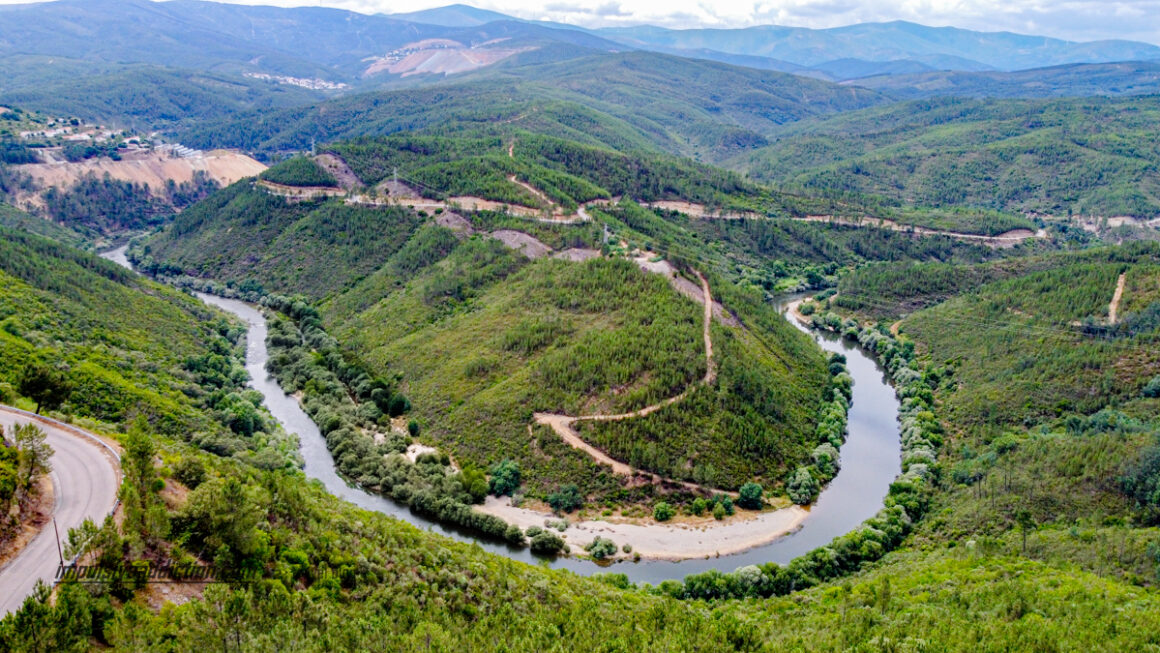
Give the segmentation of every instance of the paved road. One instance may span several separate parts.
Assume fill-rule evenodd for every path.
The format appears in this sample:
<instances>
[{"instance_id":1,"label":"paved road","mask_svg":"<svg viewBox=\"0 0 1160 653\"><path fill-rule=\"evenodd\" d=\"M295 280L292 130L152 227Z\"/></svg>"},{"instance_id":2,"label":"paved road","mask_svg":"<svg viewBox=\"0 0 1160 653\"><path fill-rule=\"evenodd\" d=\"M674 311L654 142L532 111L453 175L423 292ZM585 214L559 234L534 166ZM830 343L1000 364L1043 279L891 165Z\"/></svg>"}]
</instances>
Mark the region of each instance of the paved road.
<instances>
[{"instance_id":1,"label":"paved road","mask_svg":"<svg viewBox=\"0 0 1160 653\"><path fill-rule=\"evenodd\" d=\"M47 433L47 441L54 451L51 461L56 503L54 513L63 543L69 529L79 525L88 517L99 523L114 507L120 480L119 464L108 450L70 427L59 426L47 421L40 421L12 408L0 405L0 422L8 433L13 425L34 422ZM0 571L0 617L17 609L32 592L39 578L51 584L55 576L59 561L54 531L50 522L20 554Z\"/></svg>"}]
</instances>

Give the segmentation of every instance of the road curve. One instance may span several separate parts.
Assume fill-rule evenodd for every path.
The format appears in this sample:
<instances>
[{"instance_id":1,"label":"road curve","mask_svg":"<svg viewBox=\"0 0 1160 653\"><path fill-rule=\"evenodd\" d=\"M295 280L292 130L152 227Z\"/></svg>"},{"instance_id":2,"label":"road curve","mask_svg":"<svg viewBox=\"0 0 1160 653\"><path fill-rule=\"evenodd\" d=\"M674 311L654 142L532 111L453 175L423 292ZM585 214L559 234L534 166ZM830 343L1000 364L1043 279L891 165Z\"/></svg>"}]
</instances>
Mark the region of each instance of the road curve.
<instances>
[{"instance_id":1,"label":"road curve","mask_svg":"<svg viewBox=\"0 0 1160 653\"><path fill-rule=\"evenodd\" d=\"M0 423L8 433L14 424L34 423L47 434L47 443L55 450L51 460L53 482L56 500L53 514L56 520L63 546L68 530L78 526L87 518L99 523L114 509L121 476L119 462L112 451L99 442L99 438L74 427L36 416L11 407L0 406ZM19 555L0 570L0 618L20 607L26 597L31 594L38 579L52 584L59 562L57 544L53 527L49 523L25 548Z\"/></svg>"}]
</instances>

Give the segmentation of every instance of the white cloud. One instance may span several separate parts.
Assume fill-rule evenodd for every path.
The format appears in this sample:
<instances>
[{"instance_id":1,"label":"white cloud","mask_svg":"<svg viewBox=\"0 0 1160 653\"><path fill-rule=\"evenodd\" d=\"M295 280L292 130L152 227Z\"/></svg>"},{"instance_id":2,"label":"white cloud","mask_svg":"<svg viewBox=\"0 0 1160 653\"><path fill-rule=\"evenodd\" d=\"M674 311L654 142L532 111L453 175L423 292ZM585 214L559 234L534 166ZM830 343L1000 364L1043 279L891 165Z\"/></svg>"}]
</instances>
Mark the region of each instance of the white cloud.
<instances>
[{"instance_id":1,"label":"white cloud","mask_svg":"<svg viewBox=\"0 0 1160 653\"><path fill-rule=\"evenodd\" d=\"M679 28L708 27L742 27L764 24L825 28L872 21L906 20L929 25L945 25L985 31L1012 31L1082 41L1117 38L1160 43L1160 0L595 0L478 0L474 5L522 18L557 21L593 27L648 24ZM233 2L287 6L326 6L368 13L407 12L450 4L458 0L225 0ZM15 4L21 0L0 0L0 4Z\"/></svg>"}]
</instances>

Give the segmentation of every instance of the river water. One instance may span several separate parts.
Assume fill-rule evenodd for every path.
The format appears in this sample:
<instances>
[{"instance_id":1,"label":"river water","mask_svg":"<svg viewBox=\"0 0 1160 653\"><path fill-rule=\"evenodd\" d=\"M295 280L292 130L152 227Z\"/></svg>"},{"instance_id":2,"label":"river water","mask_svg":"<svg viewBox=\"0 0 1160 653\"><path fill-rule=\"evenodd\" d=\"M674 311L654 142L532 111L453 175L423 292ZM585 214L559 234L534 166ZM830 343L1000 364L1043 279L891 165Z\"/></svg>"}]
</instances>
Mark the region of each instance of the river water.
<instances>
[{"instance_id":1,"label":"river water","mask_svg":"<svg viewBox=\"0 0 1160 653\"><path fill-rule=\"evenodd\" d=\"M854 384L847 439L841 450L841 470L820 495L800 529L770 543L733 555L680 561L624 561L605 566L576 558L561 558L545 562L584 575L606 571L626 574L631 581L655 584L714 569L728 572L745 565L774 562L783 564L856 528L880 509L893 479L900 473L900 432L897 418L899 404L882 368L856 343L832 334L812 331L791 320L795 327L811 336L826 351L844 353ZM293 397L288 396L267 372L266 320L259 311L244 302L198 293L201 300L237 316L248 324L246 366L251 378L250 385L264 396L266 407L288 432L299 435L306 477L319 480L329 492L363 508L386 514L426 530L462 541L474 542L487 551L532 564L546 563L526 549L514 547L416 515L405 506L348 484L337 473L321 432ZM130 267L123 246L101 255L125 267ZM776 304L783 313L792 297L787 297Z\"/></svg>"}]
</instances>

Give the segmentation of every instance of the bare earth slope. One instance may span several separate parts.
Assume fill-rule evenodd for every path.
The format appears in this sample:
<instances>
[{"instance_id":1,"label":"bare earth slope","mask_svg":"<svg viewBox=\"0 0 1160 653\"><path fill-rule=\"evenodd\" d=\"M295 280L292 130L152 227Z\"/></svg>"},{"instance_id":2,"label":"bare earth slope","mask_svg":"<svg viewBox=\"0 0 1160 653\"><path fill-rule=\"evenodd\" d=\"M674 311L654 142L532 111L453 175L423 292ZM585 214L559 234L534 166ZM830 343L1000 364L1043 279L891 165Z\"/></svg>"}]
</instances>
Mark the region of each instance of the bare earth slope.
<instances>
[{"instance_id":1,"label":"bare earth slope","mask_svg":"<svg viewBox=\"0 0 1160 653\"><path fill-rule=\"evenodd\" d=\"M145 184L153 190L163 190L168 179L178 184L191 181L196 170L204 172L224 187L243 178L256 175L266 169L265 165L241 153L217 150L186 157L174 157L167 152L153 151L127 155L118 162L104 157L77 162L37 163L18 166L21 171L31 175L41 189L50 186L67 187L88 173L99 177L107 174L114 179Z\"/></svg>"}]
</instances>

